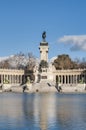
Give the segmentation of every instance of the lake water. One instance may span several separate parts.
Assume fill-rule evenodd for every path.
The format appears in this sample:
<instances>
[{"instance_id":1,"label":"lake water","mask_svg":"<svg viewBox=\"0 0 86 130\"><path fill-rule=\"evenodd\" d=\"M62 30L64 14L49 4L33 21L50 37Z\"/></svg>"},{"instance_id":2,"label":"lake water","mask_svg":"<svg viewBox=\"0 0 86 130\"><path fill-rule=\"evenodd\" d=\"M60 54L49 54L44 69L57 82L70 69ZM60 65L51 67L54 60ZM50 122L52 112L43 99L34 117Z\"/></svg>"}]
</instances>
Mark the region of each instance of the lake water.
<instances>
[{"instance_id":1,"label":"lake water","mask_svg":"<svg viewBox=\"0 0 86 130\"><path fill-rule=\"evenodd\" d=\"M14 93L1 93L0 96L0 130L86 130L86 94L66 94L48 93L42 93L30 94L22 93L24 94Z\"/></svg>"}]
</instances>

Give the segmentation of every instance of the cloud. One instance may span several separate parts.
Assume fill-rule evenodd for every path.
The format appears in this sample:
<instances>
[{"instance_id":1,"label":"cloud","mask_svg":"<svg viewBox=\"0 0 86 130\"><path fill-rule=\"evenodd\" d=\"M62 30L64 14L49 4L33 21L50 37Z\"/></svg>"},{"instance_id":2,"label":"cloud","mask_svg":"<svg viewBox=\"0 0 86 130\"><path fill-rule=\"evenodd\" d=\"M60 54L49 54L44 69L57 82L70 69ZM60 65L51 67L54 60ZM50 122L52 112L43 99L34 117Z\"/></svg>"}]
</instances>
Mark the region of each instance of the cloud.
<instances>
[{"instance_id":1,"label":"cloud","mask_svg":"<svg viewBox=\"0 0 86 130\"><path fill-rule=\"evenodd\" d=\"M71 51L84 50L86 51L86 35L66 35L58 39L58 42L67 44L71 44L73 46L70 47Z\"/></svg>"}]
</instances>

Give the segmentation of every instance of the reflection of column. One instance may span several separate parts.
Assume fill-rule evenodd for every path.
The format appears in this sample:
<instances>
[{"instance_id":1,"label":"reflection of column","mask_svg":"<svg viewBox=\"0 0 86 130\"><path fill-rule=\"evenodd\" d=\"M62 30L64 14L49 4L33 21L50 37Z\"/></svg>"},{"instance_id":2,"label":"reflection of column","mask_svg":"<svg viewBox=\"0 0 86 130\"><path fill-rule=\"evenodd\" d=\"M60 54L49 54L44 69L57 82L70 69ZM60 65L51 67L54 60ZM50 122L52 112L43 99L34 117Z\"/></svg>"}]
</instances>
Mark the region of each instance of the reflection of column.
<instances>
[{"instance_id":1,"label":"reflection of column","mask_svg":"<svg viewBox=\"0 0 86 130\"><path fill-rule=\"evenodd\" d=\"M47 95L48 94L44 94L42 95L38 96L40 95L35 95L34 100L33 104L34 102L34 111L35 109L34 114L34 118L36 122L39 118L40 123L39 121L40 125L40 129L43 130L47 130L48 128L48 123L55 121L56 121L56 114L57 116L56 109L57 111L56 107L56 103L57 99L55 94L51 94ZM42 107L45 106L45 108Z\"/></svg>"}]
</instances>

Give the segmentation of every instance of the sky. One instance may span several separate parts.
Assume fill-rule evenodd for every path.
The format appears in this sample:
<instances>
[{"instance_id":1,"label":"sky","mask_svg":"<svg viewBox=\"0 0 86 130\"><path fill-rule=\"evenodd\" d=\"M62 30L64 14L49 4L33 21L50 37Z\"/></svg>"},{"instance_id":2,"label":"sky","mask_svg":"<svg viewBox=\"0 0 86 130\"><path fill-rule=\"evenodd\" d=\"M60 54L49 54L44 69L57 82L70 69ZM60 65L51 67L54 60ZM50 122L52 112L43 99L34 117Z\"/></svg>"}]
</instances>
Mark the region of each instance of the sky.
<instances>
[{"instance_id":1,"label":"sky","mask_svg":"<svg viewBox=\"0 0 86 130\"><path fill-rule=\"evenodd\" d=\"M0 57L8 56L16 54L20 52L26 53L30 52L38 58L40 57L39 49L39 45L42 40L42 35L43 31L46 31L46 40L49 44L49 59L56 56L63 54L67 54L73 59L86 57L86 0L0 0Z\"/></svg>"}]
</instances>

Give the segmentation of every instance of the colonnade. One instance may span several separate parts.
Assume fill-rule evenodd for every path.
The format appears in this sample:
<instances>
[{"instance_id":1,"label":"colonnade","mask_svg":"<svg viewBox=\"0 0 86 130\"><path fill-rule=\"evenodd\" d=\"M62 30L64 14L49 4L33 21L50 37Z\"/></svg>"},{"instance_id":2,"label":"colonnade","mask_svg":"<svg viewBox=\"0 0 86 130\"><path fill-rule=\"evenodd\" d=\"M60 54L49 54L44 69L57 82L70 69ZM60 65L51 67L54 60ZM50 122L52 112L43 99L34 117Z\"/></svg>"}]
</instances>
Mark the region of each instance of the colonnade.
<instances>
[{"instance_id":1,"label":"colonnade","mask_svg":"<svg viewBox=\"0 0 86 130\"><path fill-rule=\"evenodd\" d=\"M86 72L83 71L85 70L79 69L75 70L59 70L55 72L54 73L55 78L54 78L56 82L58 82L62 84L68 84L66 85L71 84L78 84L82 82L83 84L85 82L86 84Z\"/></svg>"},{"instance_id":2,"label":"colonnade","mask_svg":"<svg viewBox=\"0 0 86 130\"><path fill-rule=\"evenodd\" d=\"M21 84L23 81L23 77L25 76L19 75L0 75L0 83L3 84L6 80L11 84Z\"/></svg>"},{"instance_id":3,"label":"colonnade","mask_svg":"<svg viewBox=\"0 0 86 130\"><path fill-rule=\"evenodd\" d=\"M80 74L82 75L56 75L56 82L60 82L62 84L77 84L81 82L86 82L86 75L84 74L85 75Z\"/></svg>"},{"instance_id":4,"label":"colonnade","mask_svg":"<svg viewBox=\"0 0 86 130\"><path fill-rule=\"evenodd\" d=\"M24 83L25 78L24 71L25 70L20 70L6 69L0 69L0 84L2 84L6 82L6 81L11 84L20 84Z\"/></svg>"}]
</instances>

